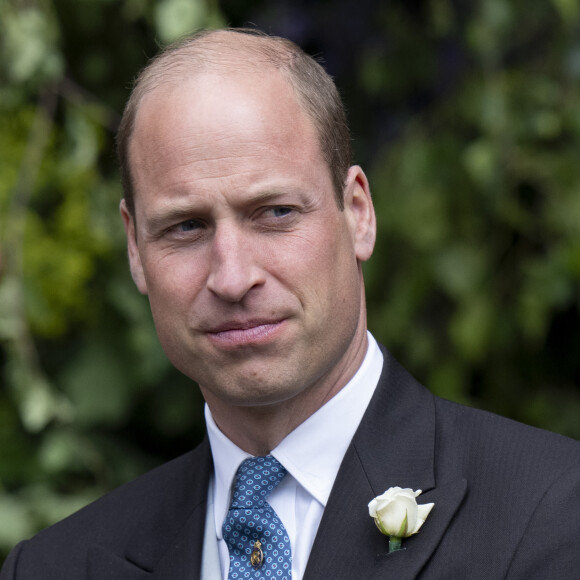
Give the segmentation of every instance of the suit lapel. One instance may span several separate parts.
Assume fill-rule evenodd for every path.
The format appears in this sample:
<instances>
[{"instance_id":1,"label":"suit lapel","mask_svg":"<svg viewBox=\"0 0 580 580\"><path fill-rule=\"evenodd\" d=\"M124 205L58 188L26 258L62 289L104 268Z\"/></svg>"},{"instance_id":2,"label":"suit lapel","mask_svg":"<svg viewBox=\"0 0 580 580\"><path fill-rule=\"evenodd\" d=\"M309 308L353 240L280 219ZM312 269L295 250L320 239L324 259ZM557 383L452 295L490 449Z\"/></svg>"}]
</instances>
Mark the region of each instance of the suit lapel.
<instances>
[{"instance_id":1,"label":"suit lapel","mask_svg":"<svg viewBox=\"0 0 580 580\"><path fill-rule=\"evenodd\" d=\"M161 559L151 566L150 557L131 559L119 556L110 550L100 545L94 545L90 547L88 557L89 580L101 580L105 578L109 580L187 580L199 577L201 566L201 557L203 546L203 519L206 510L200 505L192 514L186 525L176 536L172 535L172 541ZM159 542L163 544L164 532L159 530ZM201 534L199 530L199 518L202 523ZM201 513L196 517L198 511L203 512L203 518Z\"/></svg>"},{"instance_id":2,"label":"suit lapel","mask_svg":"<svg viewBox=\"0 0 580 580\"><path fill-rule=\"evenodd\" d=\"M196 450L182 469L176 470L168 487L160 491L158 496L151 498L151 517L145 515L127 545L123 556L114 553L105 546L95 545L89 549L89 578L96 580L104 578L111 580L183 580L198 577L201 566L209 477L212 469L211 454L207 439Z\"/></svg>"},{"instance_id":3,"label":"suit lapel","mask_svg":"<svg viewBox=\"0 0 580 580\"><path fill-rule=\"evenodd\" d=\"M329 498L312 550L305 575L305 580L314 580L321 577L350 578L415 578L433 553L465 494L467 483L460 476L450 481L436 483L434 469L436 437L436 422L433 396L420 385L385 351L385 363L379 385L345 456ZM378 531L368 513L368 502L392 486L424 490L417 503L435 502L435 506L420 533L403 541L404 550L388 555L388 539Z\"/></svg>"},{"instance_id":4,"label":"suit lapel","mask_svg":"<svg viewBox=\"0 0 580 580\"><path fill-rule=\"evenodd\" d=\"M359 578L367 580L372 577L375 558L382 550L382 540L372 521L368 515L367 504L373 496L372 488L355 449L351 445L346 454L338 476L330 496L314 542L303 580L316 580L322 578Z\"/></svg>"},{"instance_id":5,"label":"suit lapel","mask_svg":"<svg viewBox=\"0 0 580 580\"><path fill-rule=\"evenodd\" d=\"M109 580L151 580L152 576L150 572L119 556L110 550L100 545L96 544L89 548L88 557L88 576L89 580L101 580L106 577Z\"/></svg>"}]
</instances>

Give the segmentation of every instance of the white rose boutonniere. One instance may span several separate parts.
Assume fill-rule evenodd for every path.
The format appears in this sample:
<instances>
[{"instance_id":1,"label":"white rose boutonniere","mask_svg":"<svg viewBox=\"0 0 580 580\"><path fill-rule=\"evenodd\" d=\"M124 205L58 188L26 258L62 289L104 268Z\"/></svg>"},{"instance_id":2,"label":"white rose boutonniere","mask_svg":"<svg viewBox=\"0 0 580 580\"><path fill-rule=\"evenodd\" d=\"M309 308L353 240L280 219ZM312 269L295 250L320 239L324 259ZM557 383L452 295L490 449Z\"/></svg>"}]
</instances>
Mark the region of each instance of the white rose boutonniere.
<instances>
[{"instance_id":1,"label":"white rose boutonniere","mask_svg":"<svg viewBox=\"0 0 580 580\"><path fill-rule=\"evenodd\" d=\"M421 494L421 490L403 489L399 487L392 487L381 495L376 497L368 504L369 514L374 520L379 530L385 535L389 536L389 553L401 549L401 539L417 533L425 521L434 505L433 503L418 505L415 498Z\"/></svg>"}]
</instances>

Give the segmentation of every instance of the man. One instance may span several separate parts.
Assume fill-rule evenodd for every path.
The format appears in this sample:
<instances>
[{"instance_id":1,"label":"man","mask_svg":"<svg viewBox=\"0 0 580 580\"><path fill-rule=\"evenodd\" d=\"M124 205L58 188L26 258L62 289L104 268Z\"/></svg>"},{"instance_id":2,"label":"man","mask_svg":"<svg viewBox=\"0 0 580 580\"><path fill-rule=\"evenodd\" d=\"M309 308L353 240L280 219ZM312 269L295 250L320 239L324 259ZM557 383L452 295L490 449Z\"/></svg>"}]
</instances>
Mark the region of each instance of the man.
<instances>
[{"instance_id":1,"label":"man","mask_svg":"<svg viewBox=\"0 0 580 580\"><path fill-rule=\"evenodd\" d=\"M580 567L580 443L438 399L415 382L367 332L361 263L371 256L375 235L375 220L368 182L360 166L350 166L349 140L343 109L332 81L317 64L289 42L247 31L203 32L163 52L141 75L125 112L118 139L126 194L120 208L127 233L130 268L138 289L148 296L160 341L173 364L198 383L206 401L208 438L198 449L130 483L15 548L4 567L0 579L98 579L291 578L295 579L452 578L577 578ZM419 533L403 540L402 549L389 554L388 543L369 516L367 503L394 486L423 490L419 504L435 503ZM243 498L261 494L260 507L243 507ZM246 530L255 513L262 529ZM260 474L270 487L259 487Z\"/></svg>"}]
</instances>

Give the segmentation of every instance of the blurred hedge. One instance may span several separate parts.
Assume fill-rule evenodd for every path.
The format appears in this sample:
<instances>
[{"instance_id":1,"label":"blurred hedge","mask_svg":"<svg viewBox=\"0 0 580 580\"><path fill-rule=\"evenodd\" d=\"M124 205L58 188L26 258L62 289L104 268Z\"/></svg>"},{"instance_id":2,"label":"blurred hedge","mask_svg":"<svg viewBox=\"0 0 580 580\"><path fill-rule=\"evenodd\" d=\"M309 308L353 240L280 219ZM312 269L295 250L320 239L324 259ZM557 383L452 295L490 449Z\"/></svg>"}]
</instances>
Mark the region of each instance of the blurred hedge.
<instances>
[{"instance_id":1,"label":"blurred hedge","mask_svg":"<svg viewBox=\"0 0 580 580\"><path fill-rule=\"evenodd\" d=\"M360 1L355 12L347 0L319 2L175 0L0 0L0 477L0 552L115 486L194 445L202 435L202 401L195 387L170 367L157 343L146 300L134 290L126 265L123 232L117 209L121 194L113 151L113 136L132 78L159 45L201 26L255 24L268 31L291 37L313 54L322 54L344 95L352 122L356 155L370 176L379 222L376 256L366 266L370 328L416 376L438 394L580 438L580 290L580 3L576 0Z\"/></svg>"}]
</instances>

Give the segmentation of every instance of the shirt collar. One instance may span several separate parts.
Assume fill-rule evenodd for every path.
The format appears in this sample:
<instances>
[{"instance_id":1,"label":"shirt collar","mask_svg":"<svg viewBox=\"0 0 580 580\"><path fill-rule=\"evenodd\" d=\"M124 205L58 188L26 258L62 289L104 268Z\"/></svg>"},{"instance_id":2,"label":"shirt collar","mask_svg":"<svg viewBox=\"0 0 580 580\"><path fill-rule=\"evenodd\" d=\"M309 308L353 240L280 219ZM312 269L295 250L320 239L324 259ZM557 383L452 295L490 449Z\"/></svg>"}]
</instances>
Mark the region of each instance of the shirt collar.
<instances>
[{"instance_id":1,"label":"shirt collar","mask_svg":"<svg viewBox=\"0 0 580 580\"><path fill-rule=\"evenodd\" d=\"M374 338L367 332L368 340L367 352L359 369L348 383L331 399L285 438L280 443L271 453L312 497L325 506L345 453L373 394L382 370L383 356ZM207 427L214 463L213 501L217 535L221 538L221 527L229 506L232 486L239 465L251 455L239 448L220 431L206 404L205 413Z\"/></svg>"}]
</instances>

